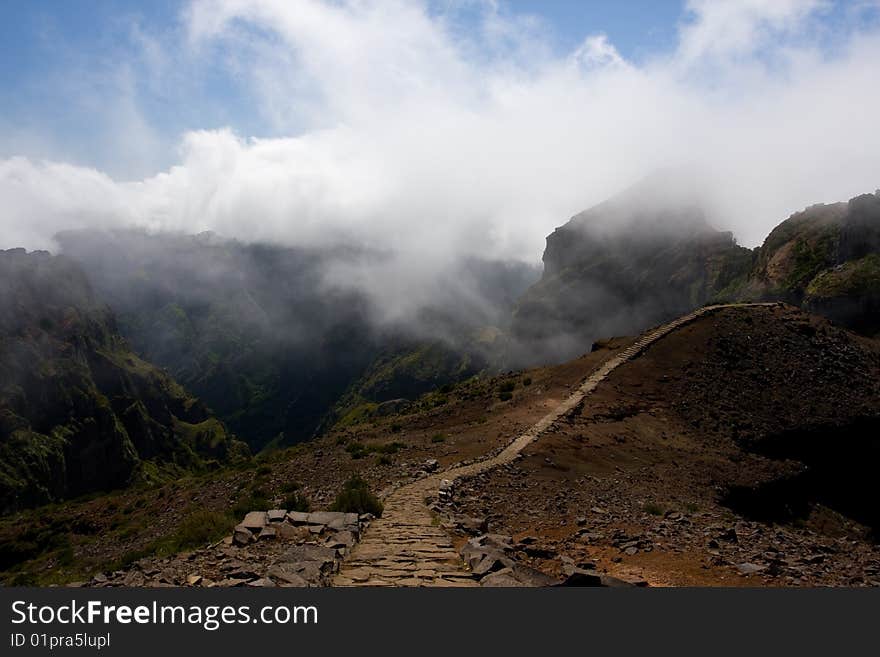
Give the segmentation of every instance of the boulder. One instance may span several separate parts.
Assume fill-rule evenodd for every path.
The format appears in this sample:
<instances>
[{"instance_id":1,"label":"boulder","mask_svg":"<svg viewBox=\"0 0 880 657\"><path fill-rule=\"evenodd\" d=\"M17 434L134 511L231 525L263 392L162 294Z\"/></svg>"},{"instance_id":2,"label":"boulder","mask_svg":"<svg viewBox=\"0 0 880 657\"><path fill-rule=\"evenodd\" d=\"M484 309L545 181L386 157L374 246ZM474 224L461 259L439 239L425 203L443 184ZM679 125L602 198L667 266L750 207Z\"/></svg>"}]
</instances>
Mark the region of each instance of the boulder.
<instances>
[{"instance_id":1,"label":"boulder","mask_svg":"<svg viewBox=\"0 0 880 657\"><path fill-rule=\"evenodd\" d=\"M345 524L347 514L340 512L319 511L308 514L307 523L311 525L330 525L334 522Z\"/></svg>"},{"instance_id":2,"label":"boulder","mask_svg":"<svg viewBox=\"0 0 880 657\"><path fill-rule=\"evenodd\" d=\"M280 522L284 521L287 514L287 510L280 510L277 509L273 510L269 510L267 513L267 518L270 523Z\"/></svg>"},{"instance_id":3,"label":"boulder","mask_svg":"<svg viewBox=\"0 0 880 657\"><path fill-rule=\"evenodd\" d=\"M506 557L500 552L492 550L494 552L482 555L478 562L472 566L472 572L475 576L480 577L489 573L512 567L514 564L513 560Z\"/></svg>"},{"instance_id":4,"label":"boulder","mask_svg":"<svg viewBox=\"0 0 880 657\"><path fill-rule=\"evenodd\" d=\"M480 585L486 587L523 587L522 583L514 576L514 572L512 568L506 568L487 575L480 580Z\"/></svg>"},{"instance_id":5,"label":"boulder","mask_svg":"<svg viewBox=\"0 0 880 657\"><path fill-rule=\"evenodd\" d=\"M241 525L235 527L232 539L234 545L241 546L247 545L254 540L254 536L250 530Z\"/></svg>"},{"instance_id":6,"label":"boulder","mask_svg":"<svg viewBox=\"0 0 880 657\"><path fill-rule=\"evenodd\" d=\"M309 513L304 512L290 511L286 517L288 522L295 525L301 525L308 524Z\"/></svg>"},{"instance_id":7,"label":"boulder","mask_svg":"<svg viewBox=\"0 0 880 657\"><path fill-rule=\"evenodd\" d=\"M267 570L267 575L273 579L281 583L281 586L294 587L305 587L309 586L309 582L298 572L287 564L276 564Z\"/></svg>"},{"instance_id":8,"label":"boulder","mask_svg":"<svg viewBox=\"0 0 880 657\"><path fill-rule=\"evenodd\" d=\"M247 513L244 519L239 525L253 532L259 532L267 523L267 516L266 512L260 511L254 511Z\"/></svg>"},{"instance_id":9,"label":"boulder","mask_svg":"<svg viewBox=\"0 0 880 657\"><path fill-rule=\"evenodd\" d=\"M302 562L314 562L318 564L321 570L332 569L335 565L335 561L337 554L335 549L324 546L310 544L295 546L285 551L283 558L285 562L293 563Z\"/></svg>"},{"instance_id":10,"label":"boulder","mask_svg":"<svg viewBox=\"0 0 880 657\"><path fill-rule=\"evenodd\" d=\"M766 569L766 566L758 565L753 563L745 562L737 565L736 567L740 574L744 575L748 575L760 572Z\"/></svg>"},{"instance_id":11,"label":"boulder","mask_svg":"<svg viewBox=\"0 0 880 657\"><path fill-rule=\"evenodd\" d=\"M514 578L524 586L533 587L549 587L557 584L557 580L533 568L519 564L515 564L512 568Z\"/></svg>"},{"instance_id":12,"label":"boulder","mask_svg":"<svg viewBox=\"0 0 880 657\"><path fill-rule=\"evenodd\" d=\"M335 533L325 541L325 546L336 549L341 548L349 548L353 546L356 541L355 537L350 531L344 530Z\"/></svg>"},{"instance_id":13,"label":"boulder","mask_svg":"<svg viewBox=\"0 0 880 657\"><path fill-rule=\"evenodd\" d=\"M573 567L569 567L566 577L560 585L566 587L596 587L603 586L602 576L584 569Z\"/></svg>"},{"instance_id":14,"label":"boulder","mask_svg":"<svg viewBox=\"0 0 880 657\"><path fill-rule=\"evenodd\" d=\"M259 541L260 540L273 539L277 537L277 533L275 528L270 526L266 526L261 529L257 537Z\"/></svg>"},{"instance_id":15,"label":"boulder","mask_svg":"<svg viewBox=\"0 0 880 657\"><path fill-rule=\"evenodd\" d=\"M286 522L284 523L280 523L274 528L278 537L284 540L305 540L311 536L311 533L306 526L294 526Z\"/></svg>"},{"instance_id":16,"label":"boulder","mask_svg":"<svg viewBox=\"0 0 880 657\"><path fill-rule=\"evenodd\" d=\"M486 518L465 517L457 520L455 525L460 529L471 534L479 534L488 530L488 522Z\"/></svg>"}]
</instances>

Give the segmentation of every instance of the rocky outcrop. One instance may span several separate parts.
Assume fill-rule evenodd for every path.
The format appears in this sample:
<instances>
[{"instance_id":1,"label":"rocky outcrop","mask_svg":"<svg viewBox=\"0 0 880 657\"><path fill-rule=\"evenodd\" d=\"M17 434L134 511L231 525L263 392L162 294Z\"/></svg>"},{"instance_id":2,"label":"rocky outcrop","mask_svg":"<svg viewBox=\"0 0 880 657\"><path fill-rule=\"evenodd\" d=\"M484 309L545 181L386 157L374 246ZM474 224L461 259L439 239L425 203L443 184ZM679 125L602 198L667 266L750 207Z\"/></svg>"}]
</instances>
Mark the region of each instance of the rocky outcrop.
<instances>
[{"instance_id":1,"label":"rocky outcrop","mask_svg":"<svg viewBox=\"0 0 880 657\"><path fill-rule=\"evenodd\" d=\"M144 558L124 569L96 575L90 582L73 584L100 587L129 586L154 587L180 586L201 587L297 587L326 586L338 571L341 560L346 557L372 519L371 515L323 511L307 513L275 509L249 512L235 528L233 534L214 544L194 551L163 558Z\"/></svg>"},{"instance_id":2,"label":"rocky outcrop","mask_svg":"<svg viewBox=\"0 0 880 657\"><path fill-rule=\"evenodd\" d=\"M880 333L880 190L876 193L858 196L845 203L817 204L791 216L772 231L758 251L755 266L742 284L727 292L730 298L741 300L781 300L827 317L844 326L868 335Z\"/></svg>"},{"instance_id":3,"label":"rocky outcrop","mask_svg":"<svg viewBox=\"0 0 880 657\"><path fill-rule=\"evenodd\" d=\"M529 364L564 360L580 353L597 337L635 333L647 327L681 315L713 298L748 272L754 259L751 251L737 245L731 233L714 230L699 202L687 193L667 194L660 180L650 179L595 207L575 216L547 238L543 277L522 296L513 314L512 334L519 347L517 360Z\"/></svg>"},{"instance_id":4,"label":"rocky outcrop","mask_svg":"<svg viewBox=\"0 0 880 657\"><path fill-rule=\"evenodd\" d=\"M685 193L665 192L656 179L649 179L614 198L576 216L547 238L543 277L520 298L512 318L513 360L528 364L562 360L582 352L584 345L601 336L631 334L711 301L783 301L827 317L844 326L871 336L880 334L880 192L858 196L845 203L812 206L777 225L759 249L751 250L738 246L730 233L714 230L699 202Z\"/></svg>"},{"instance_id":5,"label":"rocky outcrop","mask_svg":"<svg viewBox=\"0 0 880 657\"><path fill-rule=\"evenodd\" d=\"M233 460L247 452L204 407L163 372L138 357L118 335L113 315L96 301L82 271L71 261L42 252L28 253L21 249L0 252L0 474L0 512L127 485L138 478L156 477L162 468L175 472L210 467L211 463Z\"/></svg>"}]
</instances>

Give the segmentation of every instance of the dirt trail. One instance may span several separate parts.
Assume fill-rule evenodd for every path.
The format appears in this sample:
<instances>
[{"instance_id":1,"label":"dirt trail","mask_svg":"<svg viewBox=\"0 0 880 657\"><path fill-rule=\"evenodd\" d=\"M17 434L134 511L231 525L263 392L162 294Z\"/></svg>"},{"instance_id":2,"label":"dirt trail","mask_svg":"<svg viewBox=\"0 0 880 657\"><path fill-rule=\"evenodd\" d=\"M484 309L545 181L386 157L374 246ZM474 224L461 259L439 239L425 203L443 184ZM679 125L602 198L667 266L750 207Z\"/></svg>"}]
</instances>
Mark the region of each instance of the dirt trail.
<instances>
[{"instance_id":1,"label":"dirt trail","mask_svg":"<svg viewBox=\"0 0 880 657\"><path fill-rule=\"evenodd\" d=\"M372 523L361 542L357 544L335 578L333 586L478 586L454 548L450 536L436 524L425 502L426 497L435 496L443 481L472 476L510 462L527 446L533 442L559 419L572 411L616 368L636 357L652 344L678 328L698 318L721 309L730 307L771 306L776 303L756 303L752 304L726 304L703 307L648 332L631 345L607 360L588 376L578 389L552 411L515 439L497 455L467 464L453 467L398 488L386 497L384 515Z\"/></svg>"}]
</instances>

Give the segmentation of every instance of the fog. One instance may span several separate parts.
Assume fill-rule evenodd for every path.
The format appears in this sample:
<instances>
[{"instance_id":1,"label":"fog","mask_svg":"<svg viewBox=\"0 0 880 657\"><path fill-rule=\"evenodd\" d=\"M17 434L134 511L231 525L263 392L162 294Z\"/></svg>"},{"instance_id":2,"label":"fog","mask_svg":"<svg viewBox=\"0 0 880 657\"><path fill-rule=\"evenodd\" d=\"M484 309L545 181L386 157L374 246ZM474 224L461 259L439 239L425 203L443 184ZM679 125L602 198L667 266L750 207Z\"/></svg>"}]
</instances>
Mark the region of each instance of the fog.
<instances>
[{"instance_id":1,"label":"fog","mask_svg":"<svg viewBox=\"0 0 880 657\"><path fill-rule=\"evenodd\" d=\"M356 282L391 313L407 314L443 280L454 279L453 265L466 256L539 262L547 234L577 212L600 202L657 169L682 171L682 184L699 190L711 222L751 247L790 213L816 202L843 200L880 186L880 88L877 84L880 32L848 15L831 22L825 2L804 0L689 2L671 50L629 62L602 33L585 34L580 47L562 54L553 48L550 28L493 2L428 4L402 1L198 0L183 8L177 32L140 36L157 95L165 84L186 88L186 75L198 76L210 58L247 87L254 117L279 137L257 138L230 127L192 130L180 136L176 164L139 180L122 180L83 164L34 159L26 152L0 161L0 246L58 249L52 236L65 229L130 227L197 233L209 230L229 238L315 248L349 245L393 254L369 265L333 267L325 273L329 282ZM120 163L126 161L128 144L144 140L131 126L115 135ZM477 29L462 30L456 18L464 5L479 16Z\"/></svg>"}]
</instances>

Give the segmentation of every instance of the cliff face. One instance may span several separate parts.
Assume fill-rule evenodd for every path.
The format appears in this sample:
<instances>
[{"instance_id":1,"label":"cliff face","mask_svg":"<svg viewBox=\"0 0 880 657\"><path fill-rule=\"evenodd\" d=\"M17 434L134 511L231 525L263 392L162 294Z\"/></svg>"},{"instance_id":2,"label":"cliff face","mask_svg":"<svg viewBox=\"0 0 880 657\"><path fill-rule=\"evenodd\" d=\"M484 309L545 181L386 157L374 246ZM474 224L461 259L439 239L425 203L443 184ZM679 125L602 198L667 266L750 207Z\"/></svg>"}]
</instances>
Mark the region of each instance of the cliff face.
<instances>
[{"instance_id":1,"label":"cliff face","mask_svg":"<svg viewBox=\"0 0 880 657\"><path fill-rule=\"evenodd\" d=\"M680 193L664 193L657 181L649 181L574 217L547 238L542 279L522 296L513 314L512 333L522 364L562 360L583 352L599 336L631 334L712 301L783 301L829 318L843 326L870 336L880 335L880 191L830 205L819 204L791 216L773 229L759 249L751 250L738 246L730 234L712 229L699 205Z\"/></svg>"},{"instance_id":2,"label":"cliff face","mask_svg":"<svg viewBox=\"0 0 880 657\"><path fill-rule=\"evenodd\" d=\"M827 317L844 326L869 335L876 335L880 330L880 193L860 195L845 203L819 204L793 215L774 229L759 249L756 264L748 279L732 296L738 299L765 299L782 300Z\"/></svg>"},{"instance_id":3,"label":"cliff face","mask_svg":"<svg viewBox=\"0 0 880 657\"><path fill-rule=\"evenodd\" d=\"M712 229L699 205L685 199L658 194L652 187L638 186L620 196L577 215L547 238L543 278L522 297L515 311L512 326L513 338L519 343L526 363L561 360L583 352L596 337L633 333L701 305L744 277L752 266L753 252L737 245L731 234Z\"/></svg>"},{"instance_id":4,"label":"cliff face","mask_svg":"<svg viewBox=\"0 0 880 657\"><path fill-rule=\"evenodd\" d=\"M0 471L0 512L127 485L162 474L210 467L212 462L227 461L247 452L243 444L235 440L201 403L190 396L168 375L136 356L118 335L112 314L96 302L83 272L68 259L18 249L0 252Z\"/></svg>"}]
</instances>

